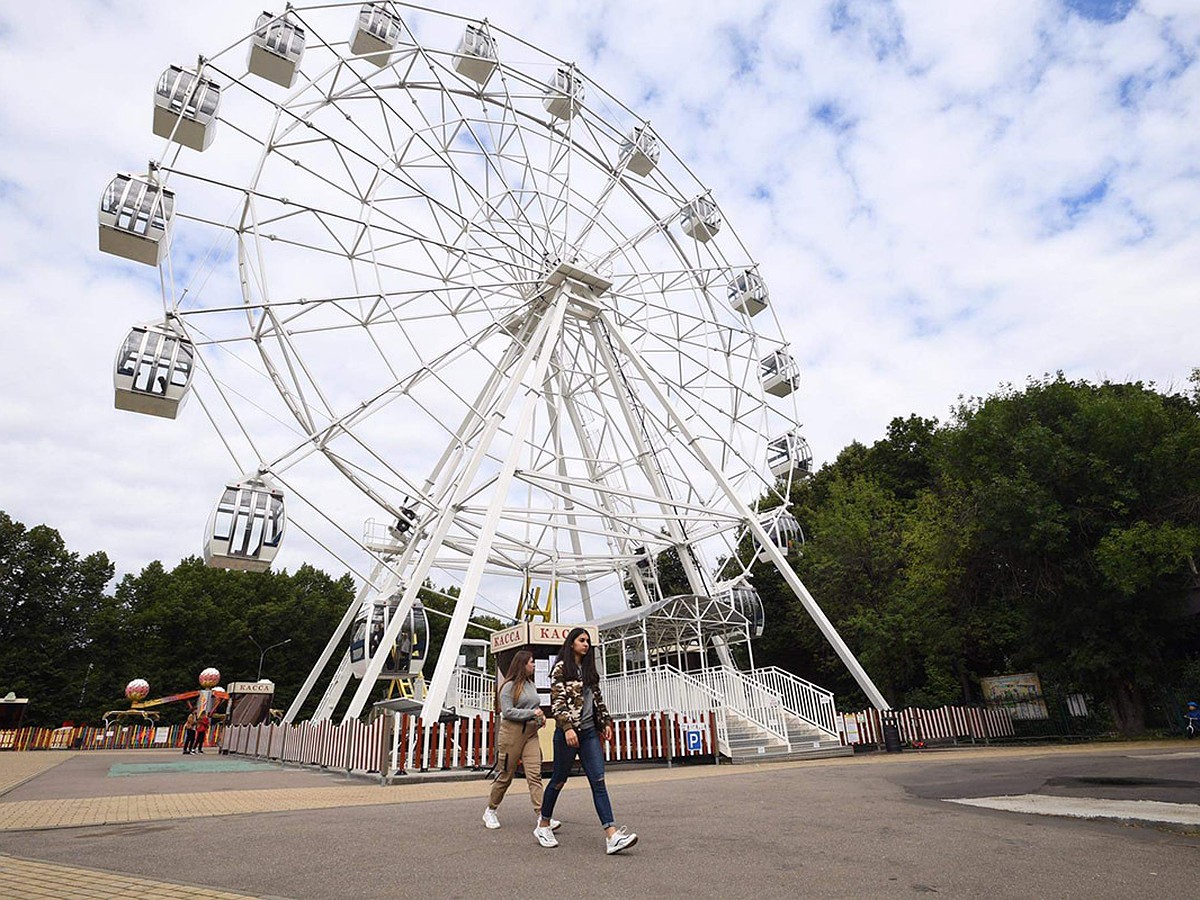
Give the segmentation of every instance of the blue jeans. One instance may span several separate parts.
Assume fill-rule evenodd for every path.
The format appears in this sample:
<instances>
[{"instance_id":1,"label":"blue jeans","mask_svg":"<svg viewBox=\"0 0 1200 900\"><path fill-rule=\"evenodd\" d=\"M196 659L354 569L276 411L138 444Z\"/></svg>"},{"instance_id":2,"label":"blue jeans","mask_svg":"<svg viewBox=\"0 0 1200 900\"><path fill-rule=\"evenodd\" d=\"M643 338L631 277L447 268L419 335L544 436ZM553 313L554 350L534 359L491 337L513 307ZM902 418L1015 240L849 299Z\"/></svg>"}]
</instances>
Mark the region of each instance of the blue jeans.
<instances>
[{"instance_id":1,"label":"blue jeans","mask_svg":"<svg viewBox=\"0 0 1200 900\"><path fill-rule=\"evenodd\" d=\"M579 757L590 785L594 805L602 826L606 828L615 825L612 809L605 783L603 753L600 738L595 729L587 729L577 732L579 745L576 749L568 745L562 730L556 729L553 739L553 772L549 785L545 788L541 814L544 819L550 819L561 790L565 785L576 757Z\"/></svg>"}]
</instances>

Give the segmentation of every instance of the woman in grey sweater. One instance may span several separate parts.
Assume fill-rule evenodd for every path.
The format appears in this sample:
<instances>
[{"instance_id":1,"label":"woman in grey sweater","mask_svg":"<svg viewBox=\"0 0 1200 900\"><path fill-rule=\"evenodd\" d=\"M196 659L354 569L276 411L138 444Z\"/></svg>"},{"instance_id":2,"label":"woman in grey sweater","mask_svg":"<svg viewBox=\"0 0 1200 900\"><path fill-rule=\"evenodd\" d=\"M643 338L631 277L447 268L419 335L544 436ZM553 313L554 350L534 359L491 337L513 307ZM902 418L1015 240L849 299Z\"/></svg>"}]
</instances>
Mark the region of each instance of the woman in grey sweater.
<instances>
[{"instance_id":1,"label":"woman in grey sweater","mask_svg":"<svg viewBox=\"0 0 1200 900\"><path fill-rule=\"evenodd\" d=\"M496 810L513 780L518 763L522 763L535 814L540 816L543 794L541 774L542 758L538 732L546 722L533 680L535 665L532 653L522 649L514 655L498 693L501 718L497 746L497 766L499 773L491 789L488 804L483 814L483 823L490 829L500 828ZM552 828L562 823L553 821Z\"/></svg>"}]
</instances>

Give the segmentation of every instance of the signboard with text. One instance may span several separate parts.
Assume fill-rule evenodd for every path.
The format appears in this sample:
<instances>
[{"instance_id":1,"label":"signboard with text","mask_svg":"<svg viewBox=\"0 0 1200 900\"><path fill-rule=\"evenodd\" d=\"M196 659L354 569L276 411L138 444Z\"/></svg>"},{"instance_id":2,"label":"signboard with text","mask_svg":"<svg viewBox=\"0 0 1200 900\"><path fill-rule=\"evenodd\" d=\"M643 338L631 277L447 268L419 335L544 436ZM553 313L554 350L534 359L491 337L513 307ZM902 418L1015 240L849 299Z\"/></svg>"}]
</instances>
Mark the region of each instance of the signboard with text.
<instances>
[{"instance_id":1,"label":"signboard with text","mask_svg":"<svg viewBox=\"0 0 1200 900\"><path fill-rule=\"evenodd\" d=\"M234 682L228 685L227 693L232 694L266 694L270 695L274 693L275 687L273 682L266 680L255 682Z\"/></svg>"}]
</instances>

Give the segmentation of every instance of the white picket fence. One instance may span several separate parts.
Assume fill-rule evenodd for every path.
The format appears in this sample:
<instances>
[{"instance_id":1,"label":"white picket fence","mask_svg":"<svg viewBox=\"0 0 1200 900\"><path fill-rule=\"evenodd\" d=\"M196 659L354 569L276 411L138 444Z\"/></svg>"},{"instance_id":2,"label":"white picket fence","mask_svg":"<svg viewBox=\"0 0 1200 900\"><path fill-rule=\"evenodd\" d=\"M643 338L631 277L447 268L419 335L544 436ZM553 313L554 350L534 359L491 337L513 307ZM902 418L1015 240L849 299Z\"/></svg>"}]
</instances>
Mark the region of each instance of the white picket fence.
<instances>
[{"instance_id":1,"label":"white picket fence","mask_svg":"<svg viewBox=\"0 0 1200 900\"><path fill-rule=\"evenodd\" d=\"M415 771L489 769L494 762L495 718L491 715L459 718L453 721L425 726L414 716L391 712L368 724L357 720L334 726L331 722L227 727L218 746L227 753L287 763L318 766L333 771L391 776ZM605 756L609 762L666 760L714 755L716 744L716 717L711 713L663 711L620 719L615 724L613 741L605 745Z\"/></svg>"}]
</instances>

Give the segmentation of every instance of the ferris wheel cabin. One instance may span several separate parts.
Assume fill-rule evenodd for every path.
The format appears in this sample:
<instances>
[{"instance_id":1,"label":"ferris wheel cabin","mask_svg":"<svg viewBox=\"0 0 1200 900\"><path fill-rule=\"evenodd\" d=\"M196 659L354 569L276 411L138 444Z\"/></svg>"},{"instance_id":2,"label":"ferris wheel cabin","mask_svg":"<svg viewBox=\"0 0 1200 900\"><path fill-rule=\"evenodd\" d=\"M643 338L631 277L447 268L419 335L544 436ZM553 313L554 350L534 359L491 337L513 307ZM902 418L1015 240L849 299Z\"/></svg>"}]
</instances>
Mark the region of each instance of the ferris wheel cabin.
<instances>
[{"instance_id":1,"label":"ferris wheel cabin","mask_svg":"<svg viewBox=\"0 0 1200 900\"><path fill-rule=\"evenodd\" d=\"M387 598L377 597L357 614L353 628L349 651L351 674L360 679L365 675L369 662L378 650L385 632L399 605L403 591L398 591ZM415 601L380 672L380 678L412 677L420 674L427 656L429 631L428 615L419 601Z\"/></svg>"},{"instance_id":2,"label":"ferris wheel cabin","mask_svg":"<svg viewBox=\"0 0 1200 900\"><path fill-rule=\"evenodd\" d=\"M153 133L157 136L170 139L191 149L203 151L211 144L215 129L215 122L220 100L220 88L211 79L179 66L170 66L161 76L156 87L154 101Z\"/></svg>"},{"instance_id":3,"label":"ferris wheel cabin","mask_svg":"<svg viewBox=\"0 0 1200 900\"><path fill-rule=\"evenodd\" d=\"M657 165L660 157L661 149L657 138L644 126L638 126L633 129L621 146L621 157L629 170L640 176L648 176Z\"/></svg>"},{"instance_id":4,"label":"ferris wheel cabin","mask_svg":"<svg viewBox=\"0 0 1200 900\"><path fill-rule=\"evenodd\" d=\"M811 475L812 467L812 455L808 443L798 431L794 430L770 441L767 446L767 465L771 472L778 477L783 478L795 472Z\"/></svg>"},{"instance_id":5,"label":"ferris wheel cabin","mask_svg":"<svg viewBox=\"0 0 1200 900\"><path fill-rule=\"evenodd\" d=\"M152 177L123 173L116 176L103 193L99 209L99 250L155 267L162 260L174 216L175 194Z\"/></svg>"},{"instance_id":6,"label":"ferris wheel cabin","mask_svg":"<svg viewBox=\"0 0 1200 900\"><path fill-rule=\"evenodd\" d=\"M792 393L799 387L800 379L799 369L794 358L785 350L776 350L760 361L760 377L765 392L782 398Z\"/></svg>"},{"instance_id":7,"label":"ferris wheel cabin","mask_svg":"<svg viewBox=\"0 0 1200 900\"><path fill-rule=\"evenodd\" d=\"M186 398L194 366L195 347L189 339L179 334L166 324L147 324L133 327L119 351L114 370L115 408L173 419Z\"/></svg>"},{"instance_id":8,"label":"ferris wheel cabin","mask_svg":"<svg viewBox=\"0 0 1200 900\"><path fill-rule=\"evenodd\" d=\"M681 227L685 234L700 242L706 242L712 239L719 231L723 223L722 218L716 204L707 196L700 196L687 203L683 208Z\"/></svg>"},{"instance_id":9,"label":"ferris wheel cabin","mask_svg":"<svg viewBox=\"0 0 1200 900\"><path fill-rule=\"evenodd\" d=\"M383 3L365 3L360 10L350 40L350 51L357 56L363 56L375 65L382 68L390 64L392 51L397 47L400 41L402 30L400 18L388 8L391 4Z\"/></svg>"},{"instance_id":10,"label":"ferris wheel cabin","mask_svg":"<svg viewBox=\"0 0 1200 900\"><path fill-rule=\"evenodd\" d=\"M564 120L573 117L581 107L585 96L584 82L574 67L559 67L549 83L543 99L544 108L555 118Z\"/></svg>"},{"instance_id":11,"label":"ferris wheel cabin","mask_svg":"<svg viewBox=\"0 0 1200 900\"><path fill-rule=\"evenodd\" d=\"M254 477L228 484L209 521L203 559L210 567L260 572L266 572L280 547L286 524L283 492L264 477Z\"/></svg>"},{"instance_id":12,"label":"ferris wheel cabin","mask_svg":"<svg viewBox=\"0 0 1200 900\"><path fill-rule=\"evenodd\" d=\"M733 309L748 316L752 317L763 311L769 304L769 292L765 283L755 269L747 269L733 278L728 285L728 298Z\"/></svg>"},{"instance_id":13,"label":"ferris wheel cabin","mask_svg":"<svg viewBox=\"0 0 1200 900\"><path fill-rule=\"evenodd\" d=\"M724 601L747 619L751 639L762 636L765 624L765 613L761 597L755 588L745 580L740 580L730 586L714 592L714 599Z\"/></svg>"},{"instance_id":14,"label":"ferris wheel cabin","mask_svg":"<svg viewBox=\"0 0 1200 900\"><path fill-rule=\"evenodd\" d=\"M457 48L453 63L454 68L458 73L482 86L486 84L497 67L497 56L496 43L482 25L468 24Z\"/></svg>"},{"instance_id":15,"label":"ferris wheel cabin","mask_svg":"<svg viewBox=\"0 0 1200 900\"><path fill-rule=\"evenodd\" d=\"M248 63L248 68L251 73L284 87L291 87L296 77L305 48L306 38L304 29L288 20L286 16L278 16L264 11L257 19L255 32L252 38Z\"/></svg>"},{"instance_id":16,"label":"ferris wheel cabin","mask_svg":"<svg viewBox=\"0 0 1200 900\"><path fill-rule=\"evenodd\" d=\"M805 539L801 526L794 516L781 506L760 515L759 520L772 544L787 554L803 545Z\"/></svg>"}]
</instances>

